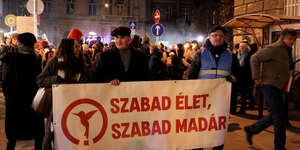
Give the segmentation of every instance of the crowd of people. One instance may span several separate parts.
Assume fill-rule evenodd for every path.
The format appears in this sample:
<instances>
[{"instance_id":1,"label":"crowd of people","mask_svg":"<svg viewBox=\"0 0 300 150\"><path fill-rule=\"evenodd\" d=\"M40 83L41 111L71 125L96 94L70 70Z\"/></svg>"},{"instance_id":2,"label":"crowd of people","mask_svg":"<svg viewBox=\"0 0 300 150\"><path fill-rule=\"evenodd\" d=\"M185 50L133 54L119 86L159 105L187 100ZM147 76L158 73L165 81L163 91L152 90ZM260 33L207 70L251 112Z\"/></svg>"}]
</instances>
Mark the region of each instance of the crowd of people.
<instances>
[{"instance_id":1,"label":"crowd of people","mask_svg":"<svg viewBox=\"0 0 300 150\"><path fill-rule=\"evenodd\" d=\"M54 135L52 126L53 120L52 108L49 116L43 116L35 112L31 107L32 101L39 87L50 87L55 84L90 83L109 83L116 86L127 81L147 81L226 78L226 80L232 83L232 89L230 109L231 114L246 113L247 100L249 100L249 108L254 107L255 103L252 93L255 85L261 88L270 106L270 114L265 119L245 128L248 142L252 144L251 137L270 125L274 123L275 137L275 149L285 149L285 127L286 115L279 114L288 110L278 108L283 102L280 91L287 82L288 71L291 66L291 52L290 47L295 43L296 32L292 29L285 29L280 39L270 47L257 52L256 46L250 48L247 40L242 40L236 47L236 51L230 51L224 37L227 32L225 28L215 25L208 31L208 37L202 46L196 40L175 44L169 51L167 46L152 44L149 36L145 33L142 39L138 34L131 38L131 30L125 26L120 26L111 32L111 36L115 37L115 41L105 45L99 41L95 43L83 43L81 31L76 28L72 29L68 37L61 40L56 48L48 42L38 40L32 33L13 34L5 39L4 43L1 47L0 59L2 63L2 78L6 109L5 130L8 141L6 150L13 150L17 140L26 140L35 139L35 150L53 150ZM241 108L237 113L237 100L239 96L241 100ZM215 150L223 149L224 144L213 148ZM47 117L46 130L44 130L44 117ZM279 48L280 57L273 52ZM262 76L259 67L262 62L263 67Z\"/></svg>"}]
</instances>

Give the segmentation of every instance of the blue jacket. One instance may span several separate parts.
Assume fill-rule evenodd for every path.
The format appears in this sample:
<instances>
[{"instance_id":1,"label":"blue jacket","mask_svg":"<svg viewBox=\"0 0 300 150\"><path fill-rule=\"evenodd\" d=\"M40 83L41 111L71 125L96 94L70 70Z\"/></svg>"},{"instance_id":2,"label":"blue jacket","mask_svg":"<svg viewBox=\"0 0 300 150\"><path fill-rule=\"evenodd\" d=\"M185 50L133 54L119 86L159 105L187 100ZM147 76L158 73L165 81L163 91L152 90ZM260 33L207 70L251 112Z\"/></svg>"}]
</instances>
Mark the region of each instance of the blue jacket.
<instances>
[{"instance_id":1,"label":"blue jacket","mask_svg":"<svg viewBox=\"0 0 300 150\"><path fill-rule=\"evenodd\" d=\"M220 58L218 63L216 63L215 59L211 52L209 50L205 49L204 48L201 52L201 60L202 66L200 69L199 76L198 74L198 79L206 79L223 78L230 74L231 74L232 58L232 54L231 52L227 50L223 51Z\"/></svg>"}]
</instances>

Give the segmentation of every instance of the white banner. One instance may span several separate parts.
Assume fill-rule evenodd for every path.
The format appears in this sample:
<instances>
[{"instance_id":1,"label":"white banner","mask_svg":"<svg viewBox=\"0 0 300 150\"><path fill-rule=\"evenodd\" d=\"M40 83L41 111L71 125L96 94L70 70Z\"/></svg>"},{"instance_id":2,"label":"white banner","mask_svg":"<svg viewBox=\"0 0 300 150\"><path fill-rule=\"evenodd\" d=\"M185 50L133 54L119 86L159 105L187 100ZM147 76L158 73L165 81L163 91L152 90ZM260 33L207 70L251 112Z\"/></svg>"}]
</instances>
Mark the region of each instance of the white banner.
<instances>
[{"instance_id":1,"label":"white banner","mask_svg":"<svg viewBox=\"0 0 300 150\"><path fill-rule=\"evenodd\" d=\"M57 87L53 87L53 110L55 145L56 149L63 150L89 150L93 149L114 150L170 150L187 149L218 146L224 144L226 138L228 123L230 105L231 83L223 79L199 80L165 81L137 82L123 82L118 86L113 86L108 83L102 84L76 84L60 85Z\"/></svg>"}]
</instances>

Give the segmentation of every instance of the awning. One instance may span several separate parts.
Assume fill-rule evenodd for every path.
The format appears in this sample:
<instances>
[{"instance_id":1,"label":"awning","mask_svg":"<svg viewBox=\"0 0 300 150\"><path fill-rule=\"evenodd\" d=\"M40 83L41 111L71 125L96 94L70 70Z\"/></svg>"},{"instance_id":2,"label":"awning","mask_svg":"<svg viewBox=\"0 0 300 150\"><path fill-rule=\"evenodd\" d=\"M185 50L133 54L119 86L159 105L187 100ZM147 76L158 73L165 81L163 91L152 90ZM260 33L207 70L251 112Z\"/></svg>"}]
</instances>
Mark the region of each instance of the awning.
<instances>
[{"instance_id":1,"label":"awning","mask_svg":"<svg viewBox=\"0 0 300 150\"><path fill-rule=\"evenodd\" d=\"M262 28L273 24L276 23L279 25L282 21L282 23L285 22L289 23L294 22L299 22L300 24L300 16L294 16L276 15L258 14L245 14L247 15L242 15L234 18L223 25L223 27L242 28L249 28L249 26L253 28Z\"/></svg>"}]
</instances>

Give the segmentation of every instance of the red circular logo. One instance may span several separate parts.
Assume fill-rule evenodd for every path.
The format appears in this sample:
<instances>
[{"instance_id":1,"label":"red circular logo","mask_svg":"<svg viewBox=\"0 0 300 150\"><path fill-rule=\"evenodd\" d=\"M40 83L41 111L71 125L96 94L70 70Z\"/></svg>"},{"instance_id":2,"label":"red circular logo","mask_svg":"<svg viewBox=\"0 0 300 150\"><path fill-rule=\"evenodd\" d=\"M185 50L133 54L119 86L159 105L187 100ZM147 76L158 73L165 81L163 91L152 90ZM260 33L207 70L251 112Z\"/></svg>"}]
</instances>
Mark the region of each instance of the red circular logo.
<instances>
[{"instance_id":1,"label":"red circular logo","mask_svg":"<svg viewBox=\"0 0 300 150\"><path fill-rule=\"evenodd\" d=\"M101 114L103 118L103 124L102 128L100 132L97 136L93 138L93 142L95 143L99 141L104 135L106 131L108 124L108 118L105 110L102 106L101 104L94 100L90 99L79 99L70 104L65 110L62 116L61 125L63 133L64 133L68 140L77 145L79 144L80 140L77 139L71 135L67 127L67 118L70 113L72 109L81 104L89 104L94 106L98 109ZM88 141L84 141L84 145L86 146L89 145ZM95 113L95 112L96 111L92 112Z\"/></svg>"}]
</instances>

